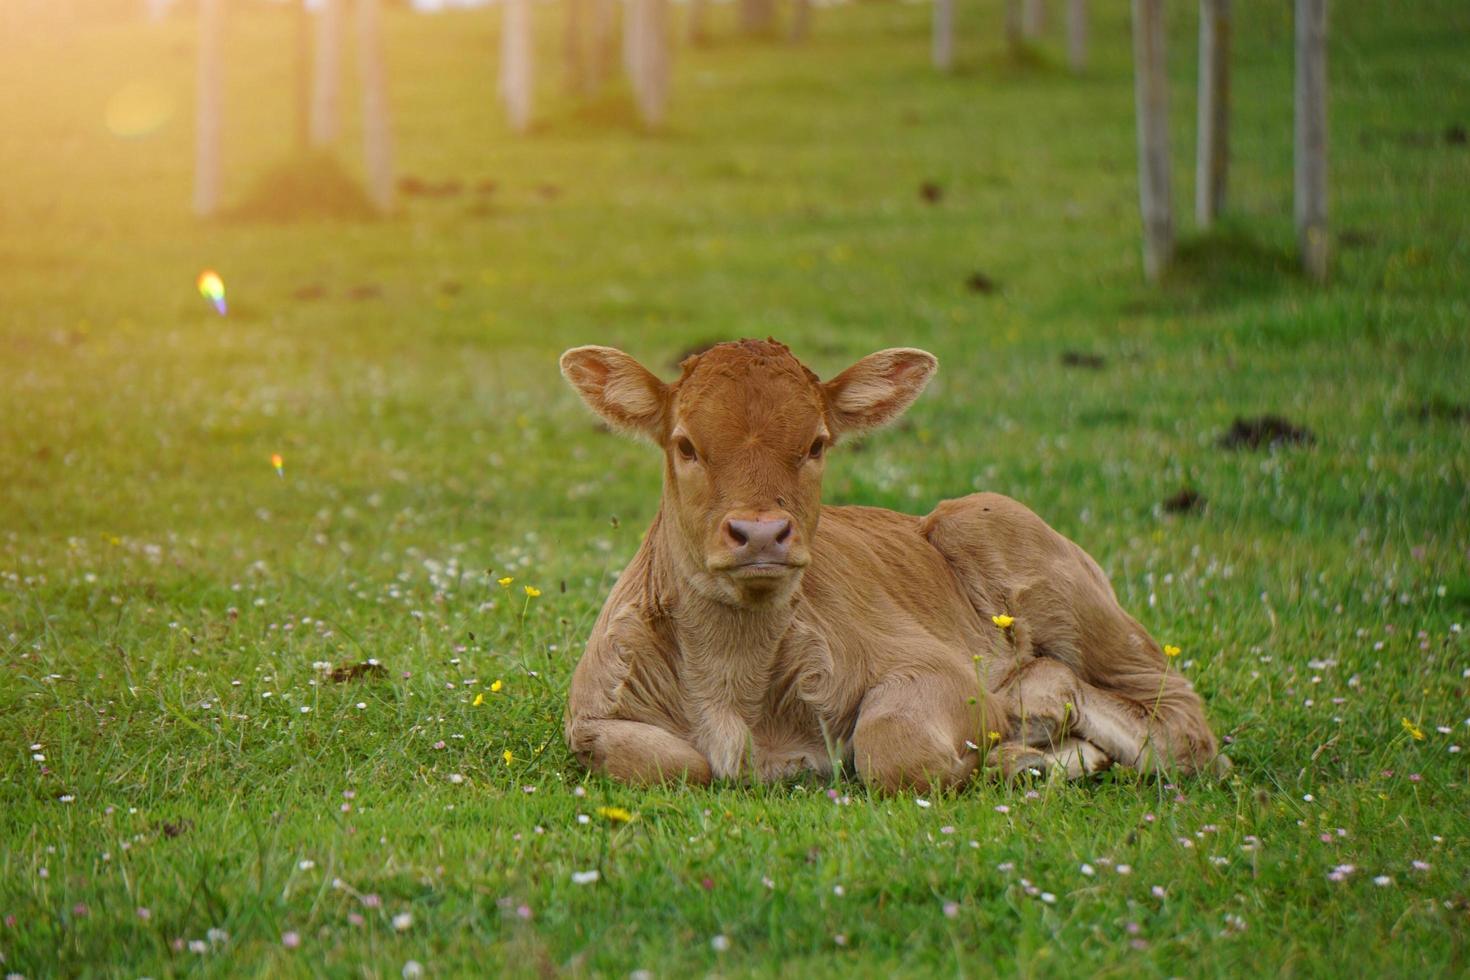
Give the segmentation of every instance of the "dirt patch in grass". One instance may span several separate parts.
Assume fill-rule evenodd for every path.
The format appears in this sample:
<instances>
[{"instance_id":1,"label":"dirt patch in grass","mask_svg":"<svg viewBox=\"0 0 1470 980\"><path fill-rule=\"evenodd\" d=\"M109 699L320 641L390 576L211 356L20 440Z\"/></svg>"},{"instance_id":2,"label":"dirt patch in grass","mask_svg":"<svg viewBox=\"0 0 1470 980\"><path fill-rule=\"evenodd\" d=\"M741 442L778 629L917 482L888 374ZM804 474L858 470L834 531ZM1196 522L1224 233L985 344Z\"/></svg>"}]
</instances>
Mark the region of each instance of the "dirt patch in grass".
<instances>
[{"instance_id":1,"label":"dirt patch in grass","mask_svg":"<svg viewBox=\"0 0 1470 980\"><path fill-rule=\"evenodd\" d=\"M965 285L969 291L985 295L991 295L998 291L998 285L992 278L982 271L976 271L966 278Z\"/></svg>"},{"instance_id":2,"label":"dirt patch in grass","mask_svg":"<svg viewBox=\"0 0 1470 980\"><path fill-rule=\"evenodd\" d=\"M1060 354L1060 363L1065 367L1083 368L1093 370L1100 370L1106 366L1106 359L1101 355L1069 349Z\"/></svg>"},{"instance_id":3,"label":"dirt patch in grass","mask_svg":"<svg viewBox=\"0 0 1470 980\"><path fill-rule=\"evenodd\" d=\"M1161 504L1165 512L1177 514L1189 514L1201 512L1204 508L1206 500L1197 490L1189 486L1183 486L1175 493L1164 499Z\"/></svg>"},{"instance_id":4,"label":"dirt patch in grass","mask_svg":"<svg viewBox=\"0 0 1470 980\"><path fill-rule=\"evenodd\" d=\"M1411 410L1411 414L1422 422L1439 421L1446 421L1462 423L1470 423L1470 404L1452 401L1441 396L1434 396L1415 405Z\"/></svg>"},{"instance_id":5,"label":"dirt patch in grass","mask_svg":"<svg viewBox=\"0 0 1470 980\"><path fill-rule=\"evenodd\" d=\"M1246 449L1250 450L1287 445L1313 445L1317 438L1309 429L1296 425L1283 417L1271 413L1250 418L1237 417L1230 428L1216 442L1221 448L1233 450Z\"/></svg>"}]
</instances>

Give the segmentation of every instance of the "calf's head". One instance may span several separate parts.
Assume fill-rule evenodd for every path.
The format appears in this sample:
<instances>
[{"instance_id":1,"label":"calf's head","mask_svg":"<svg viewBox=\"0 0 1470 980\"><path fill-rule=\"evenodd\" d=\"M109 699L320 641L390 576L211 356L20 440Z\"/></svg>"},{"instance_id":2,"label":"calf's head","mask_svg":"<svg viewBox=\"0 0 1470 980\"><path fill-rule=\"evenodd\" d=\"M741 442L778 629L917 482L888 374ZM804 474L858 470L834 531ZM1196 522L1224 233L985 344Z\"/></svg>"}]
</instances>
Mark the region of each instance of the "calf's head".
<instances>
[{"instance_id":1,"label":"calf's head","mask_svg":"<svg viewBox=\"0 0 1470 980\"><path fill-rule=\"evenodd\" d=\"M572 348L561 357L562 374L593 410L615 427L650 440L662 448L665 457L662 511L675 561L690 585L711 599L735 605L755 605L792 594L808 561L820 513L821 483L828 449L842 436L879 427L897 418L924 389L938 365L932 354L907 347L871 353L825 384L776 341L745 340L716 346L683 362L681 378L664 384L629 355L613 348L594 346Z\"/></svg>"}]
</instances>

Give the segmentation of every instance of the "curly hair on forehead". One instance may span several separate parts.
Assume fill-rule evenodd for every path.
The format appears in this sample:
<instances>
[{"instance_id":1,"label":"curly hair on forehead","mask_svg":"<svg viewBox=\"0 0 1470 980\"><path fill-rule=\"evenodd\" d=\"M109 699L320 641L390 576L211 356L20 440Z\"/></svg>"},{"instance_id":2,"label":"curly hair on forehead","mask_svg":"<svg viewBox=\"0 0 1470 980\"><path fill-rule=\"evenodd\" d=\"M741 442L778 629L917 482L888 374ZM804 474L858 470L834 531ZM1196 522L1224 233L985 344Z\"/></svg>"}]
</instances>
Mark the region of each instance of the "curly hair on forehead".
<instances>
[{"instance_id":1,"label":"curly hair on forehead","mask_svg":"<svg viewBox=\"0 0 1470 980\"><path fill-rule=\"evenodd\" d=\"M786 345L769 336L765 341L749 338L717 344L684 359L681 363L681 376L676 384L684 382L701 369L712 372L719 376L733 378L746 376L755 370L772 371L789 375L796 379L813 384L820 383L818 376L798 360Z\"/></svg>"}]
</instances>

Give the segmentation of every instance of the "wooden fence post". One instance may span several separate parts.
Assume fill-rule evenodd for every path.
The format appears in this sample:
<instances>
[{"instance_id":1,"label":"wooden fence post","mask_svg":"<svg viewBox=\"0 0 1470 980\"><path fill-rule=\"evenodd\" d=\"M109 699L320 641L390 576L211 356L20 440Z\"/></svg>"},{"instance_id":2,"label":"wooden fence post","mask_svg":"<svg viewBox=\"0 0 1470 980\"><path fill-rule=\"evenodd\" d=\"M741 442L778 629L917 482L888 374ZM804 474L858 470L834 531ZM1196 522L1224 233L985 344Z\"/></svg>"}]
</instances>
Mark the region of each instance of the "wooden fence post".
<instances>
[{"instance_id":1,"label":"wooden fence post","mask_svg":"<svg viewBox=\"0 0 1470 980\"><path fill-rule=\"evenodd\" d=\"M533 41L530 0L502 0L501 64L500 79L501 96L511 129L518 133L525 132L529 125L532 111L533 58L532 45Z\"/></svg>"},{"instance_id":2,"label":"wooden fence post","mask_svg":"<svg viewBox=\"0 0 1470 980\"><path fill-rule=\"evenodd\" d=\"M623 8L622 41L622 57L623 69L634 98L635 103L641 115L642 107L641 103L643 86L642 68L643 62L641 47L644 42L644 0L625 0Z\"/></svg>"},{"instance_id":3,"label":"wooden fence post","mask_svg":"<svg viewBox=\"0 0 1470 980\"><path fill-rule=\"evenodd\" d=\"M385 64L383 52L380 0L357 0L359 82L362 92L362 106L365 166L369 196L380 213L391 212L394 202L394 180L393 149Z\"/></svg>"},{"instance_id":4,"label":"wooden fence post","mask_svg":"<svg viewBox=\"0 0 1470 980\"><path fill-rule=\"evenodd\" d=\"M221 184L223 113L223 58L224 0L200 0L198 11L198 41L194 210L199 217L211 217L218 210Z\"/></svg>"},{"instance_id":5,"label":"wooden fence post","mask_svg":"<svg viewBox=\"0 0 1470 980\"><path fill-rule=\"evenodd\" d=\"M1029 39L1035 39L1041 36L1044 31L1045 15L1045 9L1044 0L1024 0L1023 13L1023 33Z\"/></svg>"},{"instance_id":6,"label":"wooden fence post","mask_svg":"<svg viewBox=\"0 0 1470 980\"><path fill-rule=\"evenodd\" d=\"M1327 0L1296 0L1295 158L1295 215L1304 269L1311 278L1320 281L1326 279L1329 259L1327 172Z\"/></svg>"},{"instance_id":7,"label":"wooden fence post","mask_svg":"<svg viewBox=\"0 0 1470 980\"><path fill-rule=\"evenodd\" d=\"M953 65L953 39L954 0L934 0L932 30L932 46L931 55L934 68L947 72Z\"/></svg>"},{"instance_id":8,"label":"wooden fence post","mask_svg":"<svg viewBox=\"0 0 1470 980\"><path fill-rule=\"evenodd\" d=\"M313 86L310 143L315 146L326 146L336 141L340 130L341 55L343 31L343 0L323 0L315 15L316 25L313 59Z\"/></svg>"},{"instance_id":9,"label":"wooden fence post","mask_svg":"<svg viewBox=\"0 0 1470 980\"><path fill-rule=\"evenodd\" d=\"M310 125L312 94L312 19L305 0L292 0L293 18L295 25L296 43L294 137L295 150L299 153L305 152L310 143Z\"/></svg>"},{"instance_id":10,"label":"wooden fence post","mask_svg":"<svg viewBox=\"0 0 1470 980\"><path fill-rule=\"evenodd\" d=\"M617 41L617 24L619 16L619 6L617 0L592 0L593 6L591 30L590 61L591 88L595 93L612 77L616 61Z\"/></svg>"},{"instance_id":11,"label":"wooden fence post","mask_svg":"<svg viewBox=\"0 0 1470 980\"><path fill-rule=\"evenodd\" d=\"M706 44L710 39L707 22L710 0L688 0L686 18L687 16L686 36L689 43L696 45Z\"/></svg>"},{"instance_id":12,"label":"wooden fence post","mask_svg":"<svg viewBox=\"0 0 1470 980\"><path fill-rule=\"evenodd\" d=\"M628 44L628 72L641 119L646 127L657 129L665 120L670 73L670 53L668 13L668 0L630 0L625 28Z\"/></svg>"},{"instance_id":13,"label":"wooden fence post","mask_svg":"<svg viewBox=\"0 0 1470 980\"><path fill-rule=\"evenodd\" d=\"M738 0L739 19L742 32L749 36L770 35L775 32L776 22L775 0Z\"/></svg>"},{"instance_id":14,"label":"wooden fence post","mask_svg":"<svg viewBox=\"0 0 1470 980\"><path fill-rule=\"evenodd\" d=\"M1088 23L1087 0L1068 0L1067 19L1068 53L1070 67L1075 73L1086 70L1088 55Z\"/></svg>"},{"instance_id":15,"label":"wooden fence post","mask_svg":"<svg viewBox=\"0 0 1470 980\"><path fill-rule=\"evenodd\" d=\"M1140 202L1143 230L1144 275L1151 281L1158 281L1172 257L1174 243L1174 224L1172 211L1164 18L1164 0L1132 0Z\"/></svg>"},{"instance_id":16,"label":"wooden fence post","mask_svg":"<svg viewBox=\"0 0 1470 980\"><path fill-rule=\"evenodd\" d=\"M813 0L793 0L793 6L792 21L789 32L789 38L792 42L799 43L805 42L809 38L813 11Z\"/></svg>"},{"instance_id":17,"label":"wooden fence post","mask_svg":"<svg viewBox=\"0 0 1470 980\"><path fill-rule=\"evenodd\" d=\"M562 47L564 63L564 86L566 91L575 96L585 95L590 89L590 80L586 37L588 32L590 7L589 0L565 0L562 40Z\"/></svg>"},{"instance_id":18,"label":"wooden fence post","mask_svg":"<svg viewBox=\"0 0 1470 980\"><path fill-rule=\"evenodd\" d=\"M1200 229L1208 228L1224 208L1228 184L1229 150L1231 20L1231 0L1200 0L1199 70L1197 120L1196 198L1196 218Z\"/></svg>"}]
</instances>

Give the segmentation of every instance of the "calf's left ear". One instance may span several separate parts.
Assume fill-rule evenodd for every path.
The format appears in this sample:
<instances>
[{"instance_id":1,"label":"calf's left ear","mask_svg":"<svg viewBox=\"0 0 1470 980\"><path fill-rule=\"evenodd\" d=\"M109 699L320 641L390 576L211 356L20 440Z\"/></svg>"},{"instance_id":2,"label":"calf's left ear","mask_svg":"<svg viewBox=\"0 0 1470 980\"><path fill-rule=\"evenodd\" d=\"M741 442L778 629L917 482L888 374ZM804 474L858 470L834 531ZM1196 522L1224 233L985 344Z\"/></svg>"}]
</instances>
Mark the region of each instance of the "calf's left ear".
<instances>
[{"instance_id":1,"label":"calf's left ear","mask_svg":"<svg viewBox=\"0 0 1470 980\"><path fill-rule=\"evenodd\" d=\"M590 408L613 426L658 442L663 437L668 387L632 357L614 347L584 346L568 350L560 358L561 372Z\"/></svg>"},{"instance_id":2,"label":"calf's left ear","mask_svg":"<svg viewBox=\"0 0 1470 980\"><path fill-rule=\"evenodd\" d=\"M876 352L862 359L822 386L835 435L872 430L896 420L921 393L937 370L937 359L926 351L912 348L895 348Z\"/></svg>"}]
</instances>

